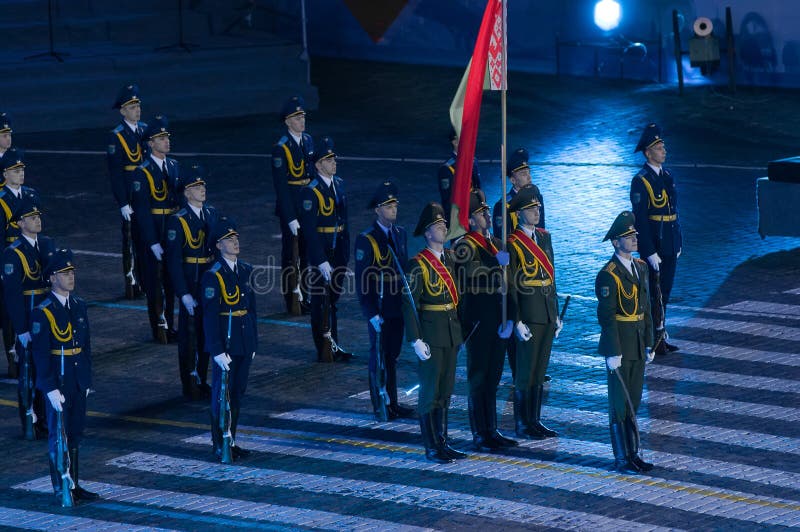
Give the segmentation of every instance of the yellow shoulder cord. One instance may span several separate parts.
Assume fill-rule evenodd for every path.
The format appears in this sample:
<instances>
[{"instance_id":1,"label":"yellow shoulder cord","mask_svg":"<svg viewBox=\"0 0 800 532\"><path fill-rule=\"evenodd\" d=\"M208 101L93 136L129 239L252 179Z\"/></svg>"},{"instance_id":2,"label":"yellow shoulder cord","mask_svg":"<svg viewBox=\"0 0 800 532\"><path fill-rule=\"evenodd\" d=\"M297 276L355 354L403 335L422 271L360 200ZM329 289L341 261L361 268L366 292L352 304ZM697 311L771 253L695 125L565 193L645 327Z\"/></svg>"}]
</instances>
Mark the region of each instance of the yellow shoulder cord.
<instances>
[{"instance_id":1,"label":"yellow shoulder cord","mask_svg":"<svg viewBox=\"0 0 800 532\"><path fill-rule=\"evenodd\" d=\"M324 197L320 191L316 188L312 188L319 201L318 214L325 216L329 216L333 214L334 210L334 198L330 198L326 201Z\"/></svg>"},{"instance_id":2,"label":"yellow shoulder cord","mask_svg":"<svg viewBox=\"0 0 800 532\"><path fill-rule=\"evenodd\" d=\"M618 297L619 307L622 314L627 317L632 317L638 315L638 286L634 284L630 293L625 291L621 280L615 273L607 270L610 275L614 278L618 289ZM627 312L623 304L623 296L627 301L634 300L634 308L633 312Z\"/></svg>"},{"instance_id":3,"label":"yellow shoulder cord","mask_svg":"<svg viewBox=\"0 0 800 532\"><path fill-rule=\"evenodd\" d=\"M4 213L8 225L11 223L12 215L11 211L5 200L1 199L0 200L0 209L1 207Z\"/></svg>"},{"instance_id":4,"label":"yellow shoulder cord","mask_svg":"<svg viewBox=\"0 0 800 532\"><path fill-rule=\"evenodd\" d=\"M13 248L19 257L21 262L25 277L33 281L37 281L41 279L41 267L38 261L34 261L34 267L35 268L31 269L25 256L18 248Z\"/></svg>"},{"instance_id":5,"label":"yellow shoulder cord","mask_svg":"<svg viewBox=\"0 0 800 532\"><path fill-rule=\"evenodd\" d=\"M234 293L230 295L227 292L225 284L221 275L218 271L214 273L217 276L221 290L221 295L224 302L229 306L234 306L239 303L240 297L240 292L238 284Z\"/></svg>"},{"instance_id":6,"label":"yellow shoulder cord","mask_svg":"<svg viewBox=\"0 0 800 532\"><path fill-rule=\"evenodd\" d=\"M205 235L203 229L199 230L196 238L193 238L192 234L187 222L184 218L179 216L178 219L179 219L183 229L187 246L191 249L195 250L200 248L202 244Z\"/></svg>"},{"instance_id":7,"label":"yellow shoulder cord","mask_svg":"<svg viewBox=\"0 0 800 532\"><path fill-rule=\"evenodd\" d=\"M430 274L427 268L422 260L416 259L420 266L422 270L423 279L426 290L427 293L433 297L441 295L445 287L443 279L439 276L436 283L431 283Z\"/></svg>"},{"instance_id":8,"label":"yellow shoulder cord","mask_svg":"<svg viewBox=\"0 0 800 532\"><path fill-rule=\"evenodd\" d=\"M508 202L506 205L506 209L509 216L511 220L511 230L515 229L517 227L518 223L518 214L515 212L511 212L508 210L510 205Z\"/></svg>"},{"instance_id":9,"label":"yellow shoulder cord","mask_svg":"<svg viewBox=\"0 0 800 532\"><path fill-rule=\"evenodd\" d=\"M447 165L447 168L450 170L451 174L455 175L455 170L453 166L449 165Z\"/></svg>"},{"instance_id":10,"label":"yellow shoulder cord","mask_svg":"<svg viewBox=\"0 0 800 532\"><path fill-rule=\"evenodd\" d=\"M167 186L166 182L163 178L161 179L162 187L161 189L156 188L152 174L145 168L142 168L142 170L148 178L151 196L157 201L164 201L167 197Z\"/></svg>"},{"instance_id":11,"label":"yellow shoulder cord","mask_svg":"<svg viewBox=\"0 0 800 532\"><path fill-rule=\"evenodd\" d=\"M662 189L661 194L656 198L652 187L648 180L641 176L640 177L648 193L651 206L655 208L662 208L667 205L668 201L668 195L665 189Z\"/></svg>"},{"instance_id":12,"label":"yellow shoulder cord","mask_svg":"<svg viewBox=\"0 0 800 532\"><path fill-rule=\"evenodd\" d=\"M47 307L41 308L49 321L51 332L57 341L63 343L69 342L72 338L72 324L70 321L64 331L58 328L55 318L52 313Z\"/></svg>"},{"instance_id":13,"label":"yellow shoulder cord","mask_svg":"<svg viewBox=\"0 0 800 532\"><path fill-rule=\"evenodd\" d=\"M373 251L374 259L373 263L380 267L380 268L384 268L388 266L390 261L390 254L388 248L385 255L381 255L379 247L377 242L372 235L367 234L366 237L370 243L372 247Z\"/></svg>"},{"instance_id":14,"label":"yellow shoulder cord","mask_svg":"<svg viewBox=\"0 0 800 532\"><path fill-rule=\"evenodd\" d=\"M116 134L119 141L129 159L133 163L139 163L142 159L142 154L141 145L137 144L136 150L132 152L129 148L122 134L118 132Z\"/></svg>"},{"instance_id":15,"label":"yellow shoulder cord","mask_svg":"<svg viewBox=\"0 0 800 532\"><path fill-rule=\"evenodd\" d=\"M519 258L520 266L526 277L536 278L538 277L540 265L538 259L533 257L533 262L529 263L526 260L525 254L520 243L516 240L512 242L512 244Z\"/></svg>"},{"instance_id":16,"label":"yellow shoulder cord","mask_svg":"<svg viewBox=\"0 0 800 532\"><path fill-rule=\"evenodd\" d=\"M295 178L300 178L304 176L305 172L305 160L301 160L300 165L295 165L292 157L291 152L286 144L282 144L288 164L288 168L291 176Z\"/></svg>"}]
</instances>

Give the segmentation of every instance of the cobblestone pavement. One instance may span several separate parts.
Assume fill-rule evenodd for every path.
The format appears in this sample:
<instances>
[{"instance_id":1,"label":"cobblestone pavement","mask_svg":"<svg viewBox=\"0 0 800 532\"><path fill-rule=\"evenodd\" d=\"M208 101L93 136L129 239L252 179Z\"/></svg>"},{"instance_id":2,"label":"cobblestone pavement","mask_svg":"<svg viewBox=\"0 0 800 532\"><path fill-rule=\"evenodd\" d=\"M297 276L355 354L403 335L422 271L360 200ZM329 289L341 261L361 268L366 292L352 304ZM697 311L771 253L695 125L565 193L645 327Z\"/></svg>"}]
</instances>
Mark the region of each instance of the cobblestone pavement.
<instances>
[{"instance_id":1,"label":"cobblestone pavement","mask_svg":"<svg viewBox=\"0 0 800 532\"><path fill-rule=\"evenodd\" d=\"M756 231L755 182L771 159L796 154L798 104L795 92L741 91L736 97L697 87L680 99L670 87L512 75L509 94L509 148L527 144L536 164L534 179L544 194L555 250L559 293L574 295L563 333L554 348L543 418L559 432L559 437L497 454L470 453L469 459L441 467L425 461L415 421L377 423L370 414L366 369L367 329L353 296L344 296L340 306L341 343L360 356L349 364L316 364L307 318L287 318L275 291L259 297L261 347L253 367L238 443L255 453L230 467L210 461L207 405L181 400L175 347L149 344L144 301L121 301L117 227L101 154L74 152L104 149L104 131L17 135L14 142L31 150L27 181L43 193L45 233L78 250L78 293L91 302L96 392L89 400L90 417L80 465L85 486L102 494L102 500L67 511L55 506L47 484L46 443L20 441L13 382L0 383L0 526L34 529L319 529L352 530L501 528L506 529L776 529L800 526L800 277L800 253L793 238L759 238ZM608 438L604 362L593 354L598 336L592 280L611 252L600 240L614 216L627 205L627 188L641 158L631 153L641 127L651 119L664 125L671 165L679 183L681 217L686 237L668 322L671 337L682 349L649 365L640 423L645 457L657 465L649 475L630 476L614 473ZM308 117L312 134L332 134L341 153L340 170L348 185L354 232L370 224L366 202L377 180L393 176L401 185L401 223L412 228L422 203L436 197L436 161L448 157L446 111L460 71L325 60L314 67L322 108ZM277 125L273 116L175 124L173 150L195 154L212 169L210 201L240 221L244 260L272 266L278 249L267 154ZM464 360L461 356L451 415L451 433L458 447L470 452ZM497 159L498 97L486 94L478 154L482 160ZM513 432L508 371L497 394L503 430ZM406 348L400 362L400 385L409 389L416 383L414 353ZM490 200L499 196L499 165L484 162L481 167Z\"/></svg>"}]
</instances>

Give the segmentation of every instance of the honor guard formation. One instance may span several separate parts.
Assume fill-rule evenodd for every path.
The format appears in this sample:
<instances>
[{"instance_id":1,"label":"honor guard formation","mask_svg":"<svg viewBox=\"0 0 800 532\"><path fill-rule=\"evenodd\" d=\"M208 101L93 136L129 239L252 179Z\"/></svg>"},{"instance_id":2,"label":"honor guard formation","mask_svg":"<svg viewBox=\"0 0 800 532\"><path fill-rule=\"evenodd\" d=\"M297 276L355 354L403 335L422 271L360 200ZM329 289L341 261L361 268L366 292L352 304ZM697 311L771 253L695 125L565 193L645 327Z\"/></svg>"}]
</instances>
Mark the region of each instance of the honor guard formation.
<instances>
[{"instance_id":1,"label":"honor guard formation","mask_svg":"<svg viewBox=\"0 0 800 532\"><path fill-rule=\"evenodd\" d=\"M280 113L281 132L272 149L271 167L281 239L280 292L289 315L308 315L318 363L347 363L354 356L340 344L337 314L340 298L353 296L347 290L353 234L354 287L369 336L369 392L376 420L417 418L426 459L442 464L468 457L448 438L448 417L460 350L465 349L469 422L475 451L503 451L519 444L499 430L497 396L506 357L513 375L513 436L535 441L559 436L541 416L552 345L562 329L568 299L560 302L557 287L559 269L551 234L560 228L545 225L544 197L533 182L526 148L510 151L505 169L512 188L492 207L486 202L477 160L459 161L457 132L451 131L452 156L438 168L437 182L442 202L424 202L412 235L424 239L424 249L410 257L407 230L396 223L405 197L399 184L381 177L365 208L374 213L374 223L360 233L351 230L346 180L339 176L334 139L307 134L305 101L296 95L287 100ZM113 105L122 120L108 135L107 154L109 182L120 216L122 255L121 285L128 300L145 296L153 342L177 345L180 391L187 400L209 402L213 458L228 464L250 453L235 442L250 371L258 352L257 315L252 266L241 259L237 223L207 203L208 169L195 162L181 162L170 156L171 133L168 119L160 114L141 122L143 100L135 83L122 87ZM0 320L10 376L18 379L19 417L25 439L48 438L48 457L53 489L62 507L98 497L79 485L79 450L86 419L86 400L92 385L92 355L86 303L74 294L77 267L69 249L43 235L40 195L25 182L25 154L12 144L12 120L0 112L0 209L3 249ZM663 166L667 153L659 126L648 124L635 148L646 160L630 184L631 210L607 217L611 225L603 240L611 242L613 255L596 276L597 316L601 332L597 353L606 358L610 431L615 471L629 473L647 472L655 466L641 459L637 419L647 362L678 348L669 342L664 319L682 246L674 176ZM457 164L472 165L466 234L451 237L449 223ZM399 401L397 366L405 339L418 359L419 393L416 409Z\"/></svg>"}]
</instances>

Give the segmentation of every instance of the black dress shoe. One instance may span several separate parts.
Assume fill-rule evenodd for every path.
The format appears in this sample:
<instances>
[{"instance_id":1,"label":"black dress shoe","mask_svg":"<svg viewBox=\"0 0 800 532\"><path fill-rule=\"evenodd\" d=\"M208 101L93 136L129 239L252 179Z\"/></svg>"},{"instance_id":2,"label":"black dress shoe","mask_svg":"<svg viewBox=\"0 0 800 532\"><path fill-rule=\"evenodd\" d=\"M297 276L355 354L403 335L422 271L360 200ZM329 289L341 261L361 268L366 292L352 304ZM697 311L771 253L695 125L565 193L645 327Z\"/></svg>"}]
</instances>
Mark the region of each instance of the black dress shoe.
<instances>
[{"instance_id":1,"label":"black dress shoe","mask_svg":"<svg viewBox=\"0 0 800 532\"><path fill-rule=\"evenodd\" d=\"M338 362L348 362L354 358L354 356L352 353L341 350L334 352L334 360Z\"/></svg>"},{"instance_id":2,"label":"black dress shoe","mask_svg":"<svg viewBox=\"0 0 800 532\"><path fill-rule=\"evenodd\" d=\"M549 375L545 375L544 378L544 382L550 382L551 380L551 376Z\"/></svg>"},{"instance_id":3,"label":"black dress shoe","mask_svg":"<svg viewBox=\"0 0 800 532\"><path fill-rule=\"evenodd\" d=\"M462 459L467 458L468 455L465 453L457 450L449 446L446 442L443 447L447 455L454 459Z\"/></svg>"},{"instance_id":4,"label":"black dress shoe","mask_svg":"<svg viewBox=\"0 0 800 532\"><path fill-rule=\"evenodd\" d=\"M679 351L679 347L669 343L665 340L661 343L663 343L665 347L668 352L674 352Z\"/></svg>"},{"instance_id":5,"label":"black dress shoe","mask_svg":"<svg viewBox=\"0 0 800 532\"><path fill-rule=\"evenodd\" d=\"M614 470L620 473L628 473L637 474L641 472L638 466L629 460L616 460L614 466Z\"/></svg>"},{"instance_id":6,"label":"black dress shoe","mask_svg":"<svg viewBox=\"0 0 800 532\"><path fill-rule=\"evenodd\" d=\"M666 355L668 352L665 341L660 341L654 350L655 355L660 355L658 356Z\"/></svg>"},{"instance_id":7,"label":"black dress shoe","mask_svg":"<svg viewBox=\"0 0 800 532\"><path fill-rule=\"evenodd\" d=\"M437 463L444 464L449 463L453 463L454 459L448 455L442 450L435 449L426 449L425 455L427 460Z\"/></svg>"},{"instance_id":8,"label":"black dress shoe","mask_svg":"<svg viewBox=\"0 0 800 532\"><path fill-rule=\"evenodd\" d=\"M518 446L520 444L515 440L503 436L499 431L495 430L489 436L501 447L505 448Z\"/></svg>"},{"instance_id":9,"label":"black dress shoe","mask_svg":"<svg viewBox=\"0 0 800 532\"><path fill-rule=\"evenodd\" d=\"M634 455L630 457L629 461L635 465L643 472L648 472L652 470L654 466L652 463L645 462L642 458L637 455Z\"/></svg>"},{"instance_id":10,"label":"black dress shoe","mask_svg":"<svg viewBox=\"0 0 800 532\"><path fill-rule=\"evenodd\" d=\"M411 408L397 404L393 404L386 407L390 415L394 418L398 418L411 419L415 418L415 410Z\"/></svg>"},{"instance_id":11,"label":"black dress shoe","mask_svg":"<svg viewBox=\"0 0 800 532\"><path fill-rule=\"evenodd\" d=\"M559 434L555 431L550 429L544 425L540 422L535 422L534 425L537 430L545 437L555 437Z\"/></svg>"},{"instance_id":12,"label":"black dress shoe","mask_svg":"<svg viewBox=\"0 0 800 532\"><path fill-rule=\"evenodd\" d=\"M473 445L475 449L480 452L489 452L498 450L504 447L489 434L475 434L473 437Z\"/></svg>"},{"instance_id":13,"label":"black dress shoe","mask_svg":"<svg viewBox=\"0 0 800 532\"><path fill-rule=\"evenodd\" d=\"M240 458L248 457L251 453L251 451L242 448L238 446L233 446L231 449L233 457L237 459Z\"/></svg>"},{"instance_id":14,"label":"black dress shoe","mask_svg":"<svg viewBox=\"0 0 800 532\"><path fill-rule=\"evenodd\" d=\"M89 501L99 499L99 494L84 489L78 485L72 490L73 500Z\"/></svg>"},{"instance_id":15,"label":"black dress shoe","mask_svg":"<svg viewBox=\"0 0 800 532\"><path fill-rule=\"evenodd\" d=\"M523 428L517 428L516 435L522 438L532 440L542 440L547 437L535 426L531 425Z\"/></svg>"}]
</instances>

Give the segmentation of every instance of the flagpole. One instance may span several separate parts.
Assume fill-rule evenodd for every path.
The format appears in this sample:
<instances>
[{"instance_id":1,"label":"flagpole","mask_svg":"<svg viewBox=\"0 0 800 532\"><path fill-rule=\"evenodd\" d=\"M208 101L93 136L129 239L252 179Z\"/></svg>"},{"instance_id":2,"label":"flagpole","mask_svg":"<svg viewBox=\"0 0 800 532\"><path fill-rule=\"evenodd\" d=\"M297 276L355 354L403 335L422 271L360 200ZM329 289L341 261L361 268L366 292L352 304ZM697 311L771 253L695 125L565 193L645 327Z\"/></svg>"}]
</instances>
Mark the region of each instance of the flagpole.
<instances>
[{"instance_id":1,"label":"flagpole","mask_svg":"<svg viewBox=\"0 0 800 532\"><path fill-rule=\"evenodd\" d=\"M507 89L507 66L508 62L507 49L507 3L503 0L502 11L502 33L503 37L502 50L503 61L502 66L501 107L501 160L502 214L502 250L507 252L507 239L508 235L507 218L507 169L506 165L507 159L506 153L507 149L507 101L506 97ZM507 319L508 266L503 266L502 315L502 319L501 323L505 326Z\"/></svg>"}]
</instances>

